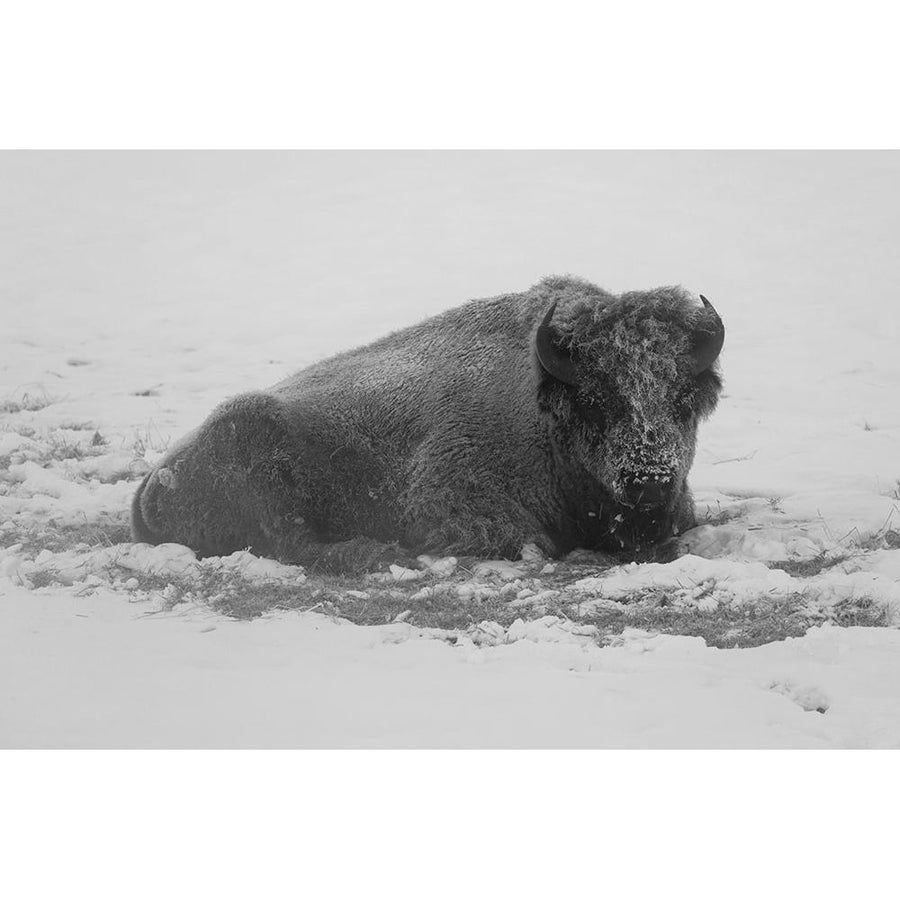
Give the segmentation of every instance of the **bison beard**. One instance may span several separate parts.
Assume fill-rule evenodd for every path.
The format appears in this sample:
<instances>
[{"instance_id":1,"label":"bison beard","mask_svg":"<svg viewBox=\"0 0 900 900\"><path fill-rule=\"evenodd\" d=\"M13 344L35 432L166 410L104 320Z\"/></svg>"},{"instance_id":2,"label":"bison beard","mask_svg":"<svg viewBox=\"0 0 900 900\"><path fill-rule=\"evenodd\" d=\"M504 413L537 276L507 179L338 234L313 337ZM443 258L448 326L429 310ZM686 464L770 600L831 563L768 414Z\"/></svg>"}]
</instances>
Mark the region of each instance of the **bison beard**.
<instances>
[{"instance_id":1,"label":"bison beard","mask_svg":"<svg viewBox=\"0 0 900 900\"><path fill-rule=\"evenodd\" d=\"M547 278L528 291L470 303L361 348L304 369L265 392L241 395L221 405L198 430L184 438L145 479L133 500L133 530L136 541L185 543L202 555L222 555L246 548L280 560L332 571L360 571L421 552L517 557L525 543L535 543L551 556L577 548L641 554L694 524L686 478L693 459L698 421L713 410L722 385L715 366L725 333L715 309L678 287L614 296L578 278Z\"/></svg>"}]
</instances>

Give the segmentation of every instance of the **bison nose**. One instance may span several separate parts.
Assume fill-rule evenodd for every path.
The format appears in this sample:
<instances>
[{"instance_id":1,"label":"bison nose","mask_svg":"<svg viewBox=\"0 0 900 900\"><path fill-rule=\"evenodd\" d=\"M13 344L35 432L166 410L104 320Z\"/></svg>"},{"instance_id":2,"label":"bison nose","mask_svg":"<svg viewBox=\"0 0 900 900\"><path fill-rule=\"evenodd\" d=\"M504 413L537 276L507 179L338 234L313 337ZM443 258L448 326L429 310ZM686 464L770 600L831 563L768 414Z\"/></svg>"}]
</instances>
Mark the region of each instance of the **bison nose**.
<instances>
[{"instance_id":1,"label":"bison nose","mask_svg":"<svg viewBox=\"0 0 900 900\"><path fill-rule=\"evenodd\" d=\"M671 478L662 481L653 476L632 476L625 481L625 492L628 502L636 507L648 509L665 505L672 483Z\"/></svg>"}]
</instances>

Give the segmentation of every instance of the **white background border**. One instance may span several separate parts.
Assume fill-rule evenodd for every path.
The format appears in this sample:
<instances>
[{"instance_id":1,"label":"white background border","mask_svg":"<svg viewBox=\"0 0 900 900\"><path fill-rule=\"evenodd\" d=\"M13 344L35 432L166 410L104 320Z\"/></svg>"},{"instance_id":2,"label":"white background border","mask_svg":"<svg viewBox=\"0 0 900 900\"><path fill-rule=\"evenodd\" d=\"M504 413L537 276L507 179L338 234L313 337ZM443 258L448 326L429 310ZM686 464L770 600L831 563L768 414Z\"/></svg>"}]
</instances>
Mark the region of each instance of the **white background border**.
<instances>
[{"instance_id":1,"label":"white background border","mask_svg":"<svg viewBox=\"0 0 900 900\"><path fill-rule=\"evenodd\" d=\"M374 897L416 898L625 896L715 898L896 896L896 753L575 751L469 752L416 751L8 752L3 753L0 889L5 897L173 898L178 897Z\"/></svg>"},{"instance_id":2,"label":"white background border","mask_svg":"<svg viewBox=\"0 0 900 900\"><path fill-rule=\"evenodd\" d=\"M853 3L758 0L751 4L706 0L609 2L458 0L451 4L406 0L306 2L161 0L126 4L116 0L4 4L0 45L0 147L114 148L231 147L375 148L896 147L897 18L891 4L859 0Z\"/></svg>"}]
</instances>

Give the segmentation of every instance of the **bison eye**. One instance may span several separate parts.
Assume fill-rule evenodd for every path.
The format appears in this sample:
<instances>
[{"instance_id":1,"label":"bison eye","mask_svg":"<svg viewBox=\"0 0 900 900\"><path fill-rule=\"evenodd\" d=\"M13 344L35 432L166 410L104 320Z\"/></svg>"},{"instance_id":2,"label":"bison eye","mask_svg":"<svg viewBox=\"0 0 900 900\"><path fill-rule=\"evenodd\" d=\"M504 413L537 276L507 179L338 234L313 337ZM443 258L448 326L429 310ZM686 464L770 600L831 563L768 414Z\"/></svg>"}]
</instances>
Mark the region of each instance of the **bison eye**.
<instances>
[{"instance_id":1,"label":"bison eye","mask_svg":"<svg viewBox=\"0 0 900 900\"><path fill-rule=\"evenodd\" d=\"M605 424L606 418L604 406L601 402L595 398L584 395L579 396L579 412L582 418L593 426L602 428Z\"/></svg>"},{"instance_id":2,"label":"bison eye","mask_svg":"<svg viewBox=\"0 0 900 900\"><path fill-rule=\"evenodd\" d=\"M675 414L682 419L687 419L696 413L695 402L696 398L693 391L688 391L677 397L674 404Z\"/></svg>"}]
</instances>

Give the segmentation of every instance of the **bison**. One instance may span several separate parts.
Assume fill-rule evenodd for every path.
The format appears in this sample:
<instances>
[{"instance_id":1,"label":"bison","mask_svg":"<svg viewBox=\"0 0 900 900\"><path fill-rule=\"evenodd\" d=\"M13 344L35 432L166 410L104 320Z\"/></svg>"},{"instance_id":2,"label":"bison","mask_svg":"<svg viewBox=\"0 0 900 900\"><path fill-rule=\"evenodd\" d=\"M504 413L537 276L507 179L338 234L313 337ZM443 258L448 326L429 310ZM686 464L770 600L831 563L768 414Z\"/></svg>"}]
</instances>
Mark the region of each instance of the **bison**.
<instances>
[{"instance_id":1,"label":"bison","mask_svg":"<svg viewBox=\"0 0 900 900\"><path fill-rule=\"evenodd\" d=\"M138 542L182 542L203 555L224 555L243 548L284 561L334 571L363 570L404 554L433 553L515 558L528 543L555 557L577 548L641 555L694 524L687 478L694 457L698 422L714 410L722 386L717 362L724 340L724 325L710 302L677 286L614 295L580 278L551 276L524 292L471 302L369 344L307 367L265 391L239 395L219 405L202 426L178 443L141 483L132 506L133 535Z\"/></svg>"}]
</instances>

